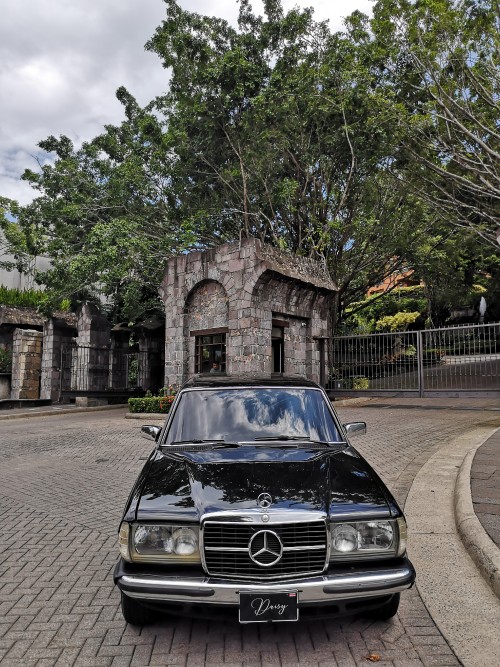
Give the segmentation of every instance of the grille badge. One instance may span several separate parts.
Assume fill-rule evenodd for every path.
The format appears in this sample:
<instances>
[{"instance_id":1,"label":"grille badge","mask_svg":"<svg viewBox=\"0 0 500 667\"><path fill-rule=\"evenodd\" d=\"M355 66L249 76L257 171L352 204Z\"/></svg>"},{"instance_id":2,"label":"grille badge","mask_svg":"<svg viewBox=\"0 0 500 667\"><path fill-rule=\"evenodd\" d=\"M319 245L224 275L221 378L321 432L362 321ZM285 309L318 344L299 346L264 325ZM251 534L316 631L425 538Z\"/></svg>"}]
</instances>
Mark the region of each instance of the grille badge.
<instances>
[{"instance_id":1,"label":"grille badge","mask_svg":"<svg viewBox=\"0 0 500 667\"><path fill-rule=\"evenodd\" d=\"M253 535L249 542L248 549L249 556L254 563L263 567L271 567L281 560L283 553L283 545L280 538L275 532L267 530L262 530Z\"/></svg>"}]
</instances>

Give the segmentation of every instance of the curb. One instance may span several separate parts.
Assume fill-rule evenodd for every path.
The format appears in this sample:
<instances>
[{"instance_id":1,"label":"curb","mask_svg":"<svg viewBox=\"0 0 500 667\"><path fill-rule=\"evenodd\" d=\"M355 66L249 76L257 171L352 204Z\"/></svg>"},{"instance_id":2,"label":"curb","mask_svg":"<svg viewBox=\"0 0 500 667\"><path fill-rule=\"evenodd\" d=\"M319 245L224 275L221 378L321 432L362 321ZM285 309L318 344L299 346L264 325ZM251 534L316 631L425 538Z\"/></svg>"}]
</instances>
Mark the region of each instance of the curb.
<instances>
[{"instance_id":1,"label":"curb","mask_svg":"<svg viewBox=\"0 0 500 667\"><path fill-rule=\"evenodd\" d=\"M373 400L373 397L351 397L353 398L334 399L330 399L332 403L333 407L341 406L340 407L351 405L357 405L364 404Z\"/></svg>"},{"instance_id":2,"label":"curb","mask_svg":"<svg viewBox=\"0 0 500 667\"><path fill-rule=\"evenodd\" d=\"M131 419L142 420L146 424L148 419L156 421L160 421L163 423L168 413L131 413L129 412L124 415L126 419Z\"/></svg>"},{"instance_id":3,"label":"curb","mask_svg":"<svg viewBox=\"0 0 500 667\"><path fill-rule=\"evenodd\" d=\"M65 414L78 414L84 412L101 411L108 410L123 409L127 407L124 405L110 405L106 406L99 406L75 408L45 410L13 414L0 415L0 420L8 420L41 417L53 416Z\"/></svg>"},{"instance_id":4,"label":"curb","mask_svg":"<svg viewBox=\"0 0 500 667\"><path fill-rule=\"evenodd\" d=\"M471 494L470 475L474 456L481 445L478 445L467 454L460 468L457 478L454 494L454 505L455 519L459 535L470 556L478 568L483 577L491 587L496 596L500 599L500 550L485 531L474 511Z\"/></svg>"}]
</instances>

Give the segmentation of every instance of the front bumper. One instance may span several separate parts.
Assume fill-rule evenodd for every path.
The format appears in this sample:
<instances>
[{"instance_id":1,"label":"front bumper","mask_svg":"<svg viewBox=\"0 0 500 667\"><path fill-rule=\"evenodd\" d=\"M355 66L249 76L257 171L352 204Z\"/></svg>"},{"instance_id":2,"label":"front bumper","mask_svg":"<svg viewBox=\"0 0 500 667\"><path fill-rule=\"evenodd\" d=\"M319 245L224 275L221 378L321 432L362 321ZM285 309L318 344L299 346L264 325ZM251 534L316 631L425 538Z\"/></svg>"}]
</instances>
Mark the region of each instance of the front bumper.
<instances>
[{"instance_id":1,"label":"front bumper","mask_svg":"<svg viewBox=\"0 0 500 667\"><path fill-rule=\"evenodd\" d=\"M239 593L246 591L268 593L294 590L299 592L299 607L305 605L323 604L340 600L363 599L391 595L410 588L415 580L415 571L410 561L406 558L399 558L396 562L381 564L360 564L354 568L342 566L331 567L326 574L307 578L265 583L261 580L251 581L239 581L211 577L183 572L179 575L172 576L163 572L154 572L142 571L120 560L115 568L114 579L119 588L125 595L139 600L162 603L183 602L191 604L208 604L237 607L239 603Z\"/></svg>"}]
</instances>

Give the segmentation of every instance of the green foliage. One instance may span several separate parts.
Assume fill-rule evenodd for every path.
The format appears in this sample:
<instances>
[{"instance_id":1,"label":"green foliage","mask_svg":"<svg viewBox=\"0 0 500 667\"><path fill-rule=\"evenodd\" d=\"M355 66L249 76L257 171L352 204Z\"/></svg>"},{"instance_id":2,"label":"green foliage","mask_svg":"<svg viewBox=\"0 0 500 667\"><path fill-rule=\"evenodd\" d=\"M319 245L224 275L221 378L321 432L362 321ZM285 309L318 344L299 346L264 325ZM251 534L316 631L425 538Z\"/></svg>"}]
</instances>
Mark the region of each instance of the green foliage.
<instances>
[{"instance_id":1,"label":"green foliage","mask_svg":"<svg viewBox=\"0 0 500 667\"><path fill-rule=\"evenodd\" d=\"M357 11L346 20L344 33L332 33L327 24L315 21L312 9L285 11L280 0L266 0L262 17L253 13L249 0L240 0L238 25L185 10L174 0L165 0L166 17L147 45L170 71L169 90L142 109L124 87L117 91L125 119L77 149L66 136L50 136L38 145L52 157L38 172L27 170L23 177L40 195L26 207L2 199L0 205L18 218L15 226L2 214L2 229L18 262L43 253L52 258L52 268L37 279L48 288L42 305L47 313L64 298L74 304L84 300L106 301L112 320L133 322L162 311L158 290L168 256L252 235L294 254L315 258L327 269L338 288L332 322L333 329L348 309L353 317L368 288L409 263L425 281L427 306L412 297L397 308L429 315L432 324L444 319L454 298L439 286L470 287L471 228L488 238L490 228L500 226L494 207L498 205L497 127L498 84L489 65L497 65L497 25L491 0L475 4L466 0L425 0L416 4L401 0L378 0L372 21ZM357 323L368 328L384 317L396 315L388 299L386 312L372 304ZM449 115L454 109L463 129ZM460 280L449 280L454 271L460 271ZM449 220L459 227L451 236ZM482 144L477 129L486 128Z\"/></svg>"},{"instance_id":2,"label":"green foliage","mask_svg":"<svg viewBox=\"0 0 500 667\"><path fill-rule=\"evenodd\" d=\"M12 355L11 351L5 348L0 347L0 373L10 373L12 366Z\"/></svg>"},{"instance_id":3,"label":"green foliage","mask_svg":"<svg viewBox=\"0 0 500 667\"><path fill-rule=\"evenodd\" d=\"M369 389L370 382L369 378L363 377L355 377L352 381L352 388L358 390L362 390Z\"/></svg>"},{"instance_id":4,"label":"green foliage","mask_svg":"<svg viewBox=\"0 0 500 667\"><path fill-rule=\"evenodd\" d=\"M500 184L500 135L498 131L500 112L500 17L497 0L423 0L416 3L405 0L378 0L374 8L373 30L382 68L390 81L394 99L402 111L400 121L408 129L399 159L410 168L406 169L407 184L432 206L437 218L460 229L473 230L477 235L495 246L499 225L498 193Z\"/></svg>"},{"instance_id":5,"label":"green foliage","mask_svg":"<svg viewBox=\"0 0 500 667\"><path fill-rule=\"evenodd\" d=\"M418 285L407 287L398 288L380 295L373 295L362 301L353 303L346 311L346 326L348 330L368 333L373 332L377 321L386 316L394 315L399 312L413 312L418 311L424 320L427 316L428 304L424 287Z\"/></svg>"},{"instance_id":6,"label":"green foliage","mask_svg":"<svg viewBox=\"0 0 500 667\"><path fill-rule=\"evenodd\" d=\"M14 288L8 288L0 285L0 305L16 307L28 307L37 309L43 311L47 300L51 298L45 291L31 289L21 290ZM67 312L71 311L71 303L69 299L64 299L58 303L57 299L54 303L54 309Z\"/></svg>"},{"instance_id":7,"label":"green foliage","mask_svg":"<svg viewBox=\"0 0 500 667\"><path fill-rule=\"evenodd\" d=\"M43 293L39 290L21 290L14 288L8 288L0 285L0 304L15 307L26 307L37 308L40 304Z\"/></svg>"},{"instance_id":8,"label":"green foliage","mask_svg":"<svg viewBox=\"0 0 500 667\"><path fill-rule=\"evenodd\" d=\"M130 413L168 413L175 397L173 396L159 396L155 397L148 396L141 398L129 398L128 401Z\"/></svg>"},{"instance_id":9,"label":"green foliage","mask_svg":"<svg viewBox=\"0 0 500 667\"><path fill-rule=\"evenodd\" d=\"M376 322L376 330L379 331L390 331L389 332L404 331L412 324L416 322L420 316L420 312L416 311L417 312L399 312L393 315L384 316Z\"/></svg>"}]
</instances>

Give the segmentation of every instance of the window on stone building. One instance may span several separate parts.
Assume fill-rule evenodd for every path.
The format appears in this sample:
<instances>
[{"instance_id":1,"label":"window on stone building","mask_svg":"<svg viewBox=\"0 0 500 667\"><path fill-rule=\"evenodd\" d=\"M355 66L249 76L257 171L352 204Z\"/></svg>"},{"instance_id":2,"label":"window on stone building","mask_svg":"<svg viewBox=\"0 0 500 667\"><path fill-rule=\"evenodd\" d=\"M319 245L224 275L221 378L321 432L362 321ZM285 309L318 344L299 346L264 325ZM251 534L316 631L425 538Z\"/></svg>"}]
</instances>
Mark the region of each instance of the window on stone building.
<instances>
[{"instance_id":1,"label":"window on stone building","mask_svg":"<svg viewBox=\"0 0 500 667\"><path fill-rule=\"evenodd\" d=\"M280 326L272 326L272 373L284 373L284 328Z\"/></svg>"},{"instance_id":2,"label":"window on stone building","mask_svg":"<svg viewBox=\"0 0 500 667\"><path fill-rule=\"evenodd\" d=\"M225 373L226 369L226 333L216 333L218 334L195 335L195 373L215 373L220 372Z\"/></svg>"}]
</instances>

